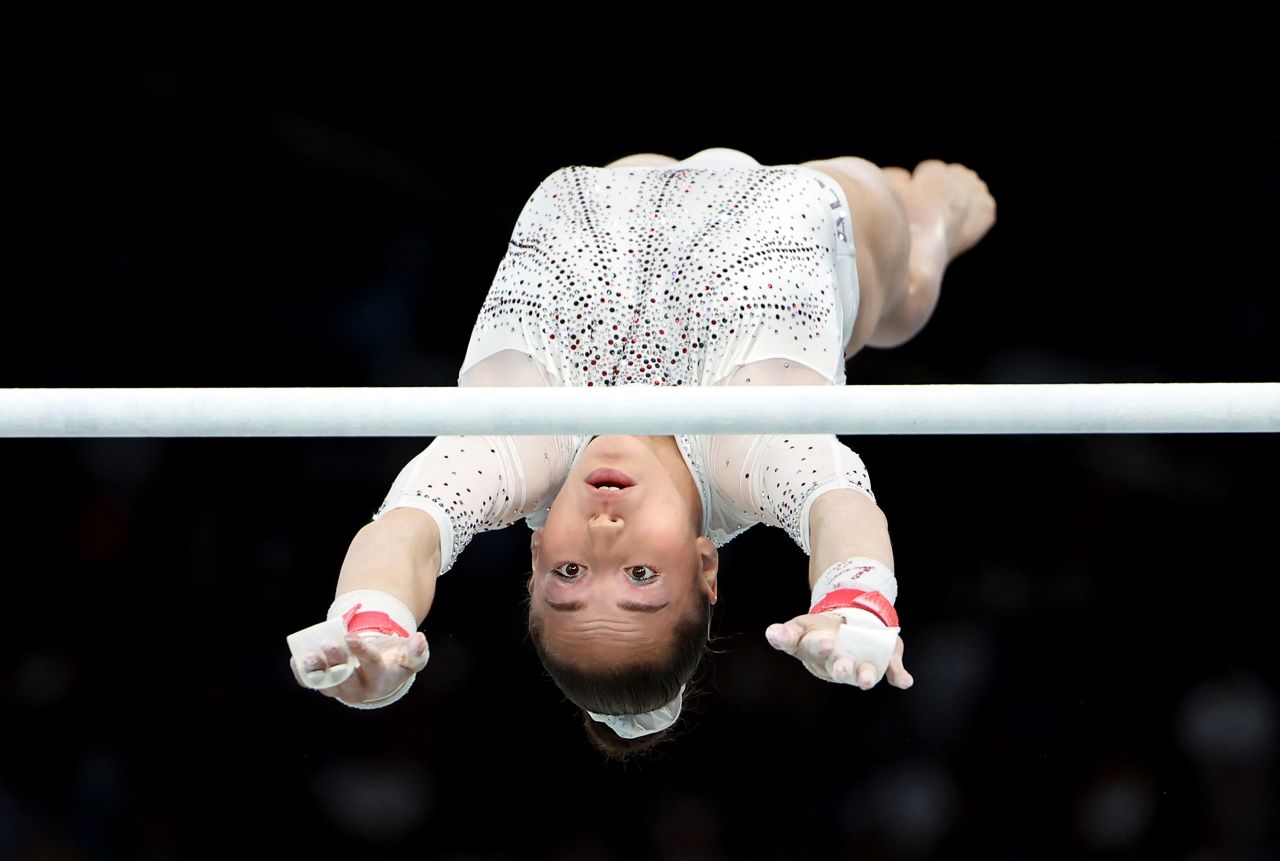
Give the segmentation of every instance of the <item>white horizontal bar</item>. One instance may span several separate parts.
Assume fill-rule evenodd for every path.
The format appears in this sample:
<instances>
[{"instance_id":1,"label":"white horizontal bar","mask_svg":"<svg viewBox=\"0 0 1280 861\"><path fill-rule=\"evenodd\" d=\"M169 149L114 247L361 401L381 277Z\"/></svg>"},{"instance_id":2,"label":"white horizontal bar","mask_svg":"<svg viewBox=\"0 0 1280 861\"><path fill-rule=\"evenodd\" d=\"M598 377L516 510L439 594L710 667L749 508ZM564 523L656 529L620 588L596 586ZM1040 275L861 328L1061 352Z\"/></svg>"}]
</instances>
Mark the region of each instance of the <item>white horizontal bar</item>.
<instances>
[{"instance_id":1,"label":"white horizontal bar","mask_svg":"<svg viewBox=\"0 0 1280 861\"><path fill-rule=\"evenodd\" d=\"M470 387L276 388L114 388L0 389L0 437L290 437L572 434L751 434L756 433L945 434L1280 432L1280 383L1113 383L1109 384L762 386Z\"/></svg>"}]
</instances>

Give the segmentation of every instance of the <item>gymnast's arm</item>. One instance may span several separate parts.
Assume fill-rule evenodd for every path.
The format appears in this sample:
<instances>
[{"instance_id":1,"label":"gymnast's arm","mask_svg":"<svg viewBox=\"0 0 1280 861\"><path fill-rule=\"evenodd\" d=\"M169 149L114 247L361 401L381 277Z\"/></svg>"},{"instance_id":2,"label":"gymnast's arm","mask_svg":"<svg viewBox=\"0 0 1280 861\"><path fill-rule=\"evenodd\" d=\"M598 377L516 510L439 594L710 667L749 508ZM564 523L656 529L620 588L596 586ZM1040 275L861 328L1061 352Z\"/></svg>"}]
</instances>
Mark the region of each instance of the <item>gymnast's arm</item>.
<instances>
[{"instance_id":1,"label":"gymnast's arm","mask_svg":"<svg viewBox=\"0 0 1280 861\"><path fill-rule=\"evenodd\" d=\"M878 592L890 606L896 599L896 583L892 576L893 557L886 516L876 503L867 470L860 457L831 434L784 434L751 437L747 435L714 437L711 461L718 493L746 516L785 530L808 556L811 602L834 592L829 586L865 577L863 592ZM773 646L799 659L811 673L826 680L869 688L887 671L890 685L909 688L912 679L902 664L902 640L896 635L897 625L878 612L866 608L836 609L827 612L803 613L784 623L771 625L765 633ZM860 558L876 562L854 561L854 568L839 563Z\"/></svg>"},{"instance_id":2,"label":"gymnast's arm","mask_svg":"<svg viewBox=\"0 0 1280 861\"><path fill-rule=\"evenodd\" d=\"M328 671L345 656L336 647L324 653L295 653L294 669L300 683L359 708L379 707L400 698L412 683L412 674L391 694L377 698L404 679L397 666L416 673L428 660L423 634L417 632L432 607L438 578L447 573L476 533L502 528L529 514L555 495L572 459L572 444L567 436L439 436L402 468L370 524L365 524L353 538L340 572L328 620L341 617L349 632L363 637L391 634L409 642L381 641L383 661L350 636L347 642L360 661L360 669L343 682L322 689L297 672ZM459 385L535 385L549 380L527 357L507 351L483 361L459 377Z\"/></svg>"},{"instance_id":3,"label":"gymnast's arm","mask_svg":"<svg viewBox=\"0 0 1280 861\"><path fill-rule=\"evenodd\" d=\"M353 540L339 576L336 594L361 589L378 589L394 595L408 606L420 626L432 606L438 577L448 571L476 533L501 528L528 514L559 486L568 465L568 438L547 436L478 436L439 437L400 471L373 522L362 527ZM530 357L507 349L477 363L459 376L459 387L496 386L548 386L552 382L540 365Z\"/></svg>"},{"instance_id":4,"label":"gymnast's arm","mask_svg":"<svg viewBox=\"0 0 1280 861\"><path fill-rule=\"evenodd\" d=\"M809 561L809 587L811 591L817 584L818 579L831 565L853 557L871 557L893 570L894 562L886 515L875 503L861 491L850 489L838 489L823 494L811 506L809 519L811 550Z\"/></svg>"},{"instance_id":5,"label":"gymnast's arm","mask_svg":"<svg viewBox=\"0 0 1280 861\"><path fill-rule=\"evenodd\" d=\"M342 565L335 592L336 596L359 589L377 589L395 596L409 608L419 626L430 612L441 567L440 531L432 517L420 508L401 507L385 512L379 519L364 525L354 536Z\"/></svg>"},{"instance_id":6,"label":"gymnast's arm","mask_svg":"<svg viewBox=\"0 0 1280 861\"><path fill-rule=\"evenodd\" d=\"M824 680L870 689L884 676L893 687L910 688L914 680L903 664L904 645L895 620L887 623L882 612L855 605L849 609L799 615L786 623L770 625L765 634L772 646L799 659L812 674ZM818 587L828 569L844 561L863 557L855 565L865 565L868 557L884 566L849 569L844 565L831 573L836 578L852 573L856 581L843 588L858 588L866 575L872 582L863 587L891 603L897 587L892 579L893 557L886 516L868 493L848 488L829 491L811 503L808 529L812 552L809 558L809 584L815 600L820 598ZM831 578L825 579L822 591L831 593Z\"/></svg>"},{"instance_id":7,"label":"gymnast's arm","mask_svg":"<svg viewBox=\"0 0 1280 861\"><path fill-rule=\"evenodd\" d=\"M429 658L425 635L417 631L431 610L438 578L448 572L476 533L505 527L539 507L562 481L571 453L567 438L528 436L439 436L401 470L372 522L363 526L350 545L327 616L330 622L340 617L348 633L347 646L360 665L342 680L323 688L306 672L336 675L348 658L338 645L323 646L324 655L297 648L292 664L299 683L356 708L379 708L401 699Z\"/></svg>"},{"instance_id":8,"label":"gymnast's arm","mask_svg":"<svg viewBox=\"0 0 1280 861\"><path fill-rule=\"evenodd\" d=\"M774 435L728 435L712 437L710 463L718 497L727 500L738 512L735 518L782 528L808 556L810 589L816 585L817 578L833 564L852 557L868 556L889 567L893 564L886 517L876 503L867 469L860 457L832 434L778 434Z\"/></svg>"}]
</instances>

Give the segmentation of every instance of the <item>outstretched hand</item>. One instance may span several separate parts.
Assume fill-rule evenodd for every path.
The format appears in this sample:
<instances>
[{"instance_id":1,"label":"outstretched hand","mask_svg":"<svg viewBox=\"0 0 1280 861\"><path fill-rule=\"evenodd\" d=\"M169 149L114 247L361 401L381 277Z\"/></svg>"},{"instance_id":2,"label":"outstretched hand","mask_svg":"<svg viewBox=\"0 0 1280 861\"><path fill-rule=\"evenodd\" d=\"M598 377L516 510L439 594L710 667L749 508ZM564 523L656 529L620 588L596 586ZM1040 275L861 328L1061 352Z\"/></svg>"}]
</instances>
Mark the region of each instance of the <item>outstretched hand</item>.
<instances>
[{"instance_id":1,"label":"outstretched hand","mask_svg":"<svg viewBox=\"0 0 1280 861\"><path fill-rule=\"evenodd\" d=\"M426 666L430 657L425 636L422 632L414 632L412 636L385 635L363 638L351 635L346 638L347 647L360 664L343 683L326 688L316 688L321 694L339 699L350 704L368 703L388 696L397 691L408 679ZM314 653L304 656L302 671L321 670L344 663L349 659L335 643L323 649L323 653ZM291 659L290 665L299 684L307 688L296 662Z\"/></svg>"},{"instance_id":2,"label":"outstretched hand","mask_svg":"<svg viewBox=\"0 0 1280 861\"><path fill-rule=\"evenodd\" d=\"M882 673L870 659L871 655L858 648L847 650L839 648L838 633L845 620L836 611L817 614L804 614L785 623L768 626L765 636L773 647L797 658L814 675L826 681L844 684L853 684L865 690L869 689L886 675L890 684L901 689L909 688L913 683L913 678L905 669L902 658L904 646L901 636L897 637L886 670Z\"/></svg>"}]
</instances>

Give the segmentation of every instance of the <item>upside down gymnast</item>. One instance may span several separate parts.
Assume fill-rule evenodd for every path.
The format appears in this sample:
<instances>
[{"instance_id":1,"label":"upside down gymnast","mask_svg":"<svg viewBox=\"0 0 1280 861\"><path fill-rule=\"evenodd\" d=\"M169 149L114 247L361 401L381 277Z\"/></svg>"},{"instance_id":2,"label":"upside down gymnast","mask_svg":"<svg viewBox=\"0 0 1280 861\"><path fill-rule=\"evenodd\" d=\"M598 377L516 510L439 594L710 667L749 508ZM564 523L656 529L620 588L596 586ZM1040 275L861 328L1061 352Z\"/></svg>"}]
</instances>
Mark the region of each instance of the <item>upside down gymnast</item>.
<instances>
[{"instance_id":1,"label":"upside down gymnast","mask_svg":"<svg viewBox=\"0 0 1280 861\"><path fill-rule=\"evenodd\" d=\"M898 689L910 687L896 610L897 587L886 516L877 505L860 457L831 434L703 436L439 436L401 470L372 520L357 532L346 555L326 622L290 637L291 666L298 683L355 708L379 708L402 699L430 657L424 632L438 577L449 571L474 535L525 520L532 531L527 579L529 632L544 666L565 695L580 708L588 737L608 758L625 758L669 739L688 685L706 650L718 587L718 548L758 522L784 529L809 558L810 607L763 632L770 643L825 681L870 689L883 678ZM682 160L645 152L597 166L567 165L545 178L528 198L476 319L458 377L458 386L844 385L846 361L865 346L891 348L911 339L931 318L947 264L979 241L995 222L995 203L984 182L965 166L930 159L909 170L844 156L786 165L763 165L739 149L711 148Z\"/></svg>"}]
</instances>

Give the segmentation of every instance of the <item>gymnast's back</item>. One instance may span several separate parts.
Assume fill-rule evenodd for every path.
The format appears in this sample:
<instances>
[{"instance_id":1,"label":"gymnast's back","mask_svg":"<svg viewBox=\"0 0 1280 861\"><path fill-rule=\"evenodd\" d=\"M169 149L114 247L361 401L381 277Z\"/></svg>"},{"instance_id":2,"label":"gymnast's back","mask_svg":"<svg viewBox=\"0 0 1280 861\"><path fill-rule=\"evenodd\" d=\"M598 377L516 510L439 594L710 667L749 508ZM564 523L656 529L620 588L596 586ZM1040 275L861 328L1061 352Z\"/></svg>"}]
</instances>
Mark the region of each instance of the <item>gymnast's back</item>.
<instances>
[{"instance_id":1,"label":"gymnast's back","mask_svg":"<svg viewBox=\"0 0 1280 861\"><path fill-rule=\"evenodd\" d=\"M637 168L568 166L543 179L525 204L477 317L458 377L458 386L844 385L844 348L857 310L857 285L842 195L815 171L794 166ZM440 436L402 469L373 519L397 507L414 507L427 512L441 529L441 575L449 570L476 532L502 528L523 517L532 530L543 524L550 505L591 436ZM831 490L852 487L874 500L863 461L831 434L674 436L702 496L703 530L719 547L759 521L784 529L809 555L808 512L816 498Z\"/></svg>"}]
</instances>

